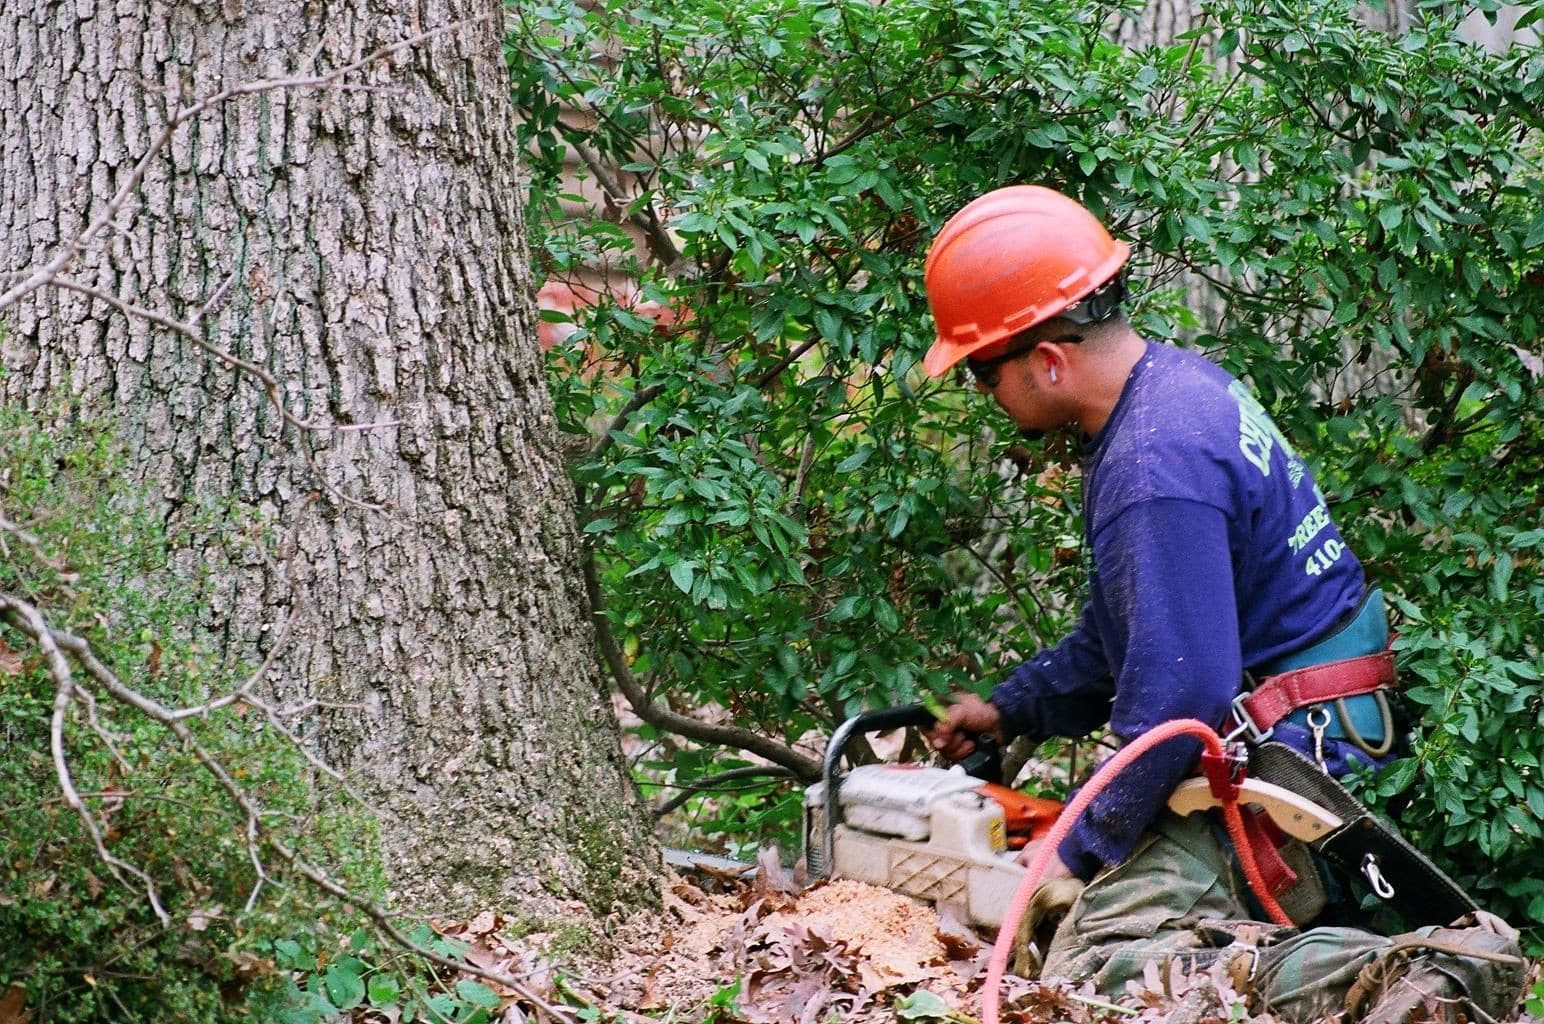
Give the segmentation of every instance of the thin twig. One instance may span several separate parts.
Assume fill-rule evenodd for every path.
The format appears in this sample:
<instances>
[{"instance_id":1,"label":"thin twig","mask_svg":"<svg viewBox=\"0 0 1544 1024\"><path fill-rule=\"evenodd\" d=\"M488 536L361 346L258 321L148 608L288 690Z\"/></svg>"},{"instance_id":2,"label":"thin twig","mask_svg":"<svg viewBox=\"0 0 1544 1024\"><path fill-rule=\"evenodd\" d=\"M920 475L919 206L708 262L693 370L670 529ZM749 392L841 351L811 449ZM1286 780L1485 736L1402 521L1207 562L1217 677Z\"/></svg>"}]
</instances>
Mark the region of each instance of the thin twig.
<instances>
[{"instance_id":1,"label":"thin twig","mask_svg":"<svg viewBox=\"0 0 1544 1024\"><path fill-rule=\"evenodd\" d=\"M634 676L606 618L593 552L587 550L582 560L582 567L601 653L619 689L639 718L647 723L690 739L742 749L789 770L800 781L808 783L818 780L823 772L820 763L797 752L793 748L745 728L710 723L675 712L650 700Z\"/></svg>"},{"instance_id":2,"label":"thin twig","mask_svg":"<svg viewBox=\"0 0 1544 1024\"><path fill-rule=\"evenodd\" d=\"M66 714L75 694L74 676L55 635L37 608L26 602L0 594L0 615L32 638L44 656L57 687L50 726L50 747L57 778L65 803L76 812L99 858L120 882L128 886L123 874L133 875L144 887L151 907L163 925L170 925L170 918L162 904L154 880L145 872L111 853L107 848L98 824L74 785L63 737Z\"/></svg>"},{"instance_id":3,"label":"thin twig","mask_svg":"<svg viewBox=\"0 0 1544 1024\"><path fill-rule=\"evenodd\" d=\"M682 255L650 204L646 207L648 216L635 212L624 214L626 220L645 234L652 250L660 263L669 268L680 268ZM626 210L631 204L623 187L610 173L597 154L579 142L569 141L569 145L574 149L613 204L620 210Z\"/></svg>"},{"instance_id":4,"label":"thin twig","mask_svg":"<svg viewBox=\"0 0 1544 1024\"><path fill-rule=\"evenodd\" d=\"M197 329L198 320L181 321L153 310L133 304L100 289L65 277L56 277L52 283L56 286L106 303L126 316L147 321L176 333L216 360L240 372L256 378L262 385L270 401L285 422L302 431L338 433L369 430L403 425L401 420L382 421L365 424L339 424L321 423L302 419L290 411L282 399L280 382L264 368L216 346L204 339ZM199 316L209 307L207 302Z\"/></svg>"},{"instance_id":5,"label":"thin twig","mask_svg":"<svg viewBox=\"0 0 1544 1024\"><path fill-rule=\"evenodd\" d=\"M792 777L792 772L783 766L770 766L752 765L727 770L684 784L679 784L680 791L651 812L654 818L659 819L677 809L697 793L715 789L724 783L741 779L765 777L783 778Z\"/></svg>"},{"instance_id":6,"label":"thin twig","mask_svg":"<svg viewBox=\"0 0 1544 1024\"><path fill-rule=\"evenodd\" d=\"M65 577L67 582L73 582L73 574L67 573L65 562L48 554L42 541L39 537L0 514L0 531L13 537L29 549L37 560Z\"/></svg>"},{"instance_id":7,"label":"thin twig","mask_svg":"<svg viewBox=\"0 0 1544 1024\"><path fill-rule=\"evenodd\" d=\"M620 411L615 415L591 449L589 456L593 459L605 453L615 441L613 434L625 426L633 414L665 391L667 386L658 383L638 391Z\"/></svg>"}]
</instances>

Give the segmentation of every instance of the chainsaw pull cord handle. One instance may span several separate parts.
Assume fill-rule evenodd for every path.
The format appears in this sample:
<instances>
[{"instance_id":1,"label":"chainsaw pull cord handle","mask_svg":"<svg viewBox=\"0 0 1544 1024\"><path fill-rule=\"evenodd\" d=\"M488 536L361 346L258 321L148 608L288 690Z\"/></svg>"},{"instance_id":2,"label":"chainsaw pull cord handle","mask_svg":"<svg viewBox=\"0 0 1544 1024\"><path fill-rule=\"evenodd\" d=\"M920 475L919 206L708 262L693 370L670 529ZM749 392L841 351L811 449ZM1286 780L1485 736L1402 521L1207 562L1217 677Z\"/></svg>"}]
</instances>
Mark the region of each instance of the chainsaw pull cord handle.
<instances>
[{"instance_id":1,"label":"chainsaw pull cord handle","mask_svg":"<svg viewBox=\"0 0 1544 1024\"><path fill-rule=\"evenodd\" d=\"M1161 724L1123 747L1096 772L1061 813L1047 836L1041 841L1011 901L995 941L982 994L984 1024L999 1024L1001 982L1018 928L1052 856L1080 816L1108 783L1154 746L1187 734L1200 740L1213 761L1224 757L1222 742L1215 730L1196 719L1179 719ZM1225 824L1246 876L1262 907L1276 924L1291 925L1291 921L1268 890L1245 834L1236 788L1220 793Z\"/></svg>"}]
</instances>

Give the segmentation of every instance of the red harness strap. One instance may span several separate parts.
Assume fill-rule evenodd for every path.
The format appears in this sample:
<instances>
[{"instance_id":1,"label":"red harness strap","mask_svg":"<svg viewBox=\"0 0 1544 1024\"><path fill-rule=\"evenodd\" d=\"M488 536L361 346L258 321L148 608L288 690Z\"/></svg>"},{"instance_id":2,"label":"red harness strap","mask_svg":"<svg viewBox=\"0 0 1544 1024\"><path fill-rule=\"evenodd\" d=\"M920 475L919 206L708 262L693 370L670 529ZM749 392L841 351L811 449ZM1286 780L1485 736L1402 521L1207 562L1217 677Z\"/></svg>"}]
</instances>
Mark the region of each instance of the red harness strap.
<instances>
[{"instance_id":1,"label":"red harness strap","mask_svg":"<svg viewBox=\"0 0 1544 1024\"><path fill-rule=\"evenodd\" d=\"M1278 843L1282 841L1282 834L1266 814L1247 812L1243 815L1244 833L1250 846L1264 884L1272 897L1280 898L1298 882L1298 876L1281 854Z\"/></svg>"},{"instance_id":2,"label":"red harness strap","mask_svg":"<svg viewBox=\"0 0 1544 1024\"><path fill-rule=\"evenodd\" d=\"M1396 679L1393 651L1387 650L1378 653L1303 667L1265 678L1250 692L1241 695L1236 704L1258 731L1264 732L1295 710L1308 705L1370 693L1393 686Z\"/></svg>"}]
</instances>

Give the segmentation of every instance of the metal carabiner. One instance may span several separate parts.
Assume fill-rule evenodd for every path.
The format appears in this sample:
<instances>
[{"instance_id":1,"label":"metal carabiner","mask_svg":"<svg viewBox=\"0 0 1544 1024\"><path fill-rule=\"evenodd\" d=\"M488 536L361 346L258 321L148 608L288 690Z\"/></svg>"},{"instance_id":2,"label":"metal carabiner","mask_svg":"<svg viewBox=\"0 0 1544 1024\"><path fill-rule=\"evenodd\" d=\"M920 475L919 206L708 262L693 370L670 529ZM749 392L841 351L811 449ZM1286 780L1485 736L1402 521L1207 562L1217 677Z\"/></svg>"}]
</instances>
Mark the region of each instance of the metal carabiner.
<instances>
[{"instance_id":1,"label":"metal carabiner","mask_svg":"<svg viewBox=\"0 0 1544 1024\"><path fill-rule=\"evenodd\" d=\"M1270 739L1273 733L1273 728L1261 729L1250 714L1245 703L1253 692L1246 690L1239 693L1232 702L1231 706L1234 718L1235 727L1221 738L1227 744L1246 741L1250 744L1260 744Z\"/></svg>"},{"instance_id":2,"label":"metal carabiner","mask_svg":"<svg viewBox=\"0 0 1544 1024\"><path fill-rule=\"evenodd\" d=\"M1382 873L1379 867L1377 856L1372 853L1367 853L1363 858L1360 869L1362 874L1367 879L1373 890L1380 898L1387 900L1393 898L1395 890Z\"/></svg>"},{"instance_id":3,"label":"metal carabiner","mask_svg":"<svg viewBox=\"0 0 1544 1024\"><path fill-rule=\"evenodd\" d=\"M1308 711L1306 717L1307 724L1312 731L1314 740L1314 758L1320 769L1328 775L1328 771L1324 755L1324 740L1325 732L1331 721L1330 711L1321 704L1315 704Z\"/></svg>"}]
</instances>

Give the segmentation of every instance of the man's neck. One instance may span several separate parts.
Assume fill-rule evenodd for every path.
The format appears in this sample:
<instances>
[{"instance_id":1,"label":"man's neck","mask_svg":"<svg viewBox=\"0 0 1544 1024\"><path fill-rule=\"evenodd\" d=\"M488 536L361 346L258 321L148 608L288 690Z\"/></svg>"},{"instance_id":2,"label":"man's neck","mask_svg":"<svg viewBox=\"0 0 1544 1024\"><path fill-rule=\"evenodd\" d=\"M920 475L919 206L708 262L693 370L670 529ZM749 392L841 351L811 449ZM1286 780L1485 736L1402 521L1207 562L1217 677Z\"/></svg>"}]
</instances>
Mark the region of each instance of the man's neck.
<instances>
[{"instance_id":1,"label":"man's neck","mask_svg":"<svg viewBox=\"0 0 1544 1024\"><path fill-rule=\"evenodd\" d=\"M1094 437L1102 430L1115 408L1133 369L1146 353L1147 343L1133 331L1127 330L1123 334L1104 343L1097 352L1090 352L1082 371L1088 377L1084 400L1080 404L1075 418L1088 437Z\"/></svg>"}]
</instances>

